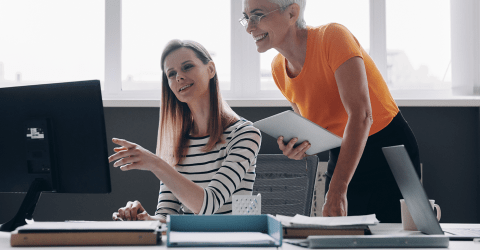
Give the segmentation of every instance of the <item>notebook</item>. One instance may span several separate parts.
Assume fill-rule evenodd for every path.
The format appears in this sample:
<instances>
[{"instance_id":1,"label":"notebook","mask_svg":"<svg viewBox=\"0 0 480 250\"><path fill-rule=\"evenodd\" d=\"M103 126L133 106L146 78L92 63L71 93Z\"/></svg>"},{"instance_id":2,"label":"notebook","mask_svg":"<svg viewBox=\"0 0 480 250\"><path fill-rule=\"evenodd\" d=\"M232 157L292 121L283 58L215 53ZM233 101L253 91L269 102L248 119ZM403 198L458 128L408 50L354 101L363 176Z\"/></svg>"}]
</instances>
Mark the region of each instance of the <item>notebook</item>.
<instances>
[{"instance_id":1,"label":"notebook","mask_svg":"<svg viewBox=\"0 0 480 250\"><path fill-rule=\"evenodd\" d=\"M288 143L292 139L296 137L298 140L295 147L305 141L309 141L311 147L306 152L307 155L312 155L341 146L342 138L332 133L318 125L296 113L290 110L284 112L271 116L253 123L254 126L269 135L276 139L282 135L284 138L284 143Z\"/></svg>"},{"instance_id":2,"label":"notebook","mask_svg":"<svg viewBox=\"0 0 480 250\"><path fill-rule=\"evenodd\" d=\"M461 239L469 240L480 237L480 228L442 229L432 209L425 191L422 186L407 152L403 144L398 146L386 147L382 148L383 152L390 167L401 192L405 200L406 204L418 230L425 234L432 235L446 235L452 240L453 239L463 240Z\"/></svg>"}]
</instances>

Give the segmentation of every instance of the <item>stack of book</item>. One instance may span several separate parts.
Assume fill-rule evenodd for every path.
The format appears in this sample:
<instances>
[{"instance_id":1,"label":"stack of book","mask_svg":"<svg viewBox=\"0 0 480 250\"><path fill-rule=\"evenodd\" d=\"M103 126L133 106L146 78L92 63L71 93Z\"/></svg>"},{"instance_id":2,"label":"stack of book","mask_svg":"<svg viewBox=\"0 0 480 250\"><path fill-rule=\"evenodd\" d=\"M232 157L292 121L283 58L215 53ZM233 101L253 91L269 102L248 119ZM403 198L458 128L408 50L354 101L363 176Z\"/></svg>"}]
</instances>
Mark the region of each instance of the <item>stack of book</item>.
<instances>
[{"instance_id":1,"label":"stack of book","mask_svg":"<svg viewBox=\"0 0 480 250\"><path fill-rule=\"evenodd\" d=\"M283 238L288 239L305 239L311 235L363 235L370 234L369 226L379 223L374 214L370 215L360 216L330 217L310 217L301 215L297 215L293 217L280 215L276 215L277 220L281 221L283 228Z\"/></svg>"}]
</instances>

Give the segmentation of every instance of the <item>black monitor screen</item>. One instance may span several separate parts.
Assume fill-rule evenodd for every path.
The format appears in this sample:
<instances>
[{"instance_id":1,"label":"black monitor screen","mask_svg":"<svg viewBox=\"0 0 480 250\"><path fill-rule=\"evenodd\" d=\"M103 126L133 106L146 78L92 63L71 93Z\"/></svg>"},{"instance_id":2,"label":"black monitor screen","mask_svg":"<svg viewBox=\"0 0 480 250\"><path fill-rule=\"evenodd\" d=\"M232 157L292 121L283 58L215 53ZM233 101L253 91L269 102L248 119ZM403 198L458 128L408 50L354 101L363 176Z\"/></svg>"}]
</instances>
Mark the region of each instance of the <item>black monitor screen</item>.
<instances>
[{"instance_id":1,"label":"black monitor screen","mask_svg":"<svg viewBox=\"0 0 480 250\"><path fill-rule=\"evenodd\" d=\"M109 193L111 189L106 137L103 108L100 84L98 80L60 83L4 88L0 88L0 159L0 192L27 192L35 179L42 179L46 185L42 191L51 191L61 193Z\"/></svg>"},{"instance_id":2,"label":"black monitor screen","mask_svg":"<svg viewBox=\"0 0 480 250\"><path fill-rule=\"evenodd\" d=\"M11 231L32 219L36 204L42 192L71 193L111 193L111 188L104 117L100 83L97 79L91 81L71 82L4 88L0 88L0 159L0 192L7 192L12 193L23 192L27 193L16 215L8 222L0 226L0 231Z\"/></svg>"}]
</instances>

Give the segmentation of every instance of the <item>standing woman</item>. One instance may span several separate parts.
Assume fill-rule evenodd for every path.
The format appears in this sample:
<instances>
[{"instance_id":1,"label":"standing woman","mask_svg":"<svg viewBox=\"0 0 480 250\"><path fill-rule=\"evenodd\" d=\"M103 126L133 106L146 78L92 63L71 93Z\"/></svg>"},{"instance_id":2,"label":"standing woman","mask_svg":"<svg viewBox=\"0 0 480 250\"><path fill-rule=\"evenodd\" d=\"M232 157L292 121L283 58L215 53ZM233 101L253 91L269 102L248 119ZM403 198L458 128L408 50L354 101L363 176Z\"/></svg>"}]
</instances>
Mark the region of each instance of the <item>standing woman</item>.
<instances>
[{"instance_id":1,"label":"standing woman","mask_svg":"<svg viewBox=\"0 0 480 250\"><path fill-rule=\"evenodd\" d=\"M237 116L223 100L220 94L218 80L214 62L205 48L197 42L173 40L165 48L161 56L162 86L161 108L156 155L138 145L121 139L113 139L114 143L121 146L114 149L116 153L109 157L109 161L124 171L136 169L151 171L160 181L160 191L155 215L149 215L139 201L129 202L112 215L114 220L159 220L164 223L168 214L228 214L232 212L232 195L252 195L255 178L256 159L261 143L261 134L250 122Z\"/></svg>"},{"instance_id":2,"label":"standing woman","mask_svg":"<svg viewBox=\"0 0 480 250\"><path fill-rule=\"evenodd\" d=\"M306 0L243 0L244 17L240 21L256 44L258 52L262 53L273 48L280 53L272 60L272 74L275 82L282 93L290 102L295 112L343 138L341 147L330 151L325 190L326 194L323 209L323 216L363 215L375 213L381 222L400 222L400 205L399 201L402 197L381 149L381 147L404 144L419 175L420 165L418 148L414 135L399 110L389 91L385 81L371 58L348 29L340 24L332 23L316 27L307 26L303 18ZM296 138L285 144L280 136L277 142L284 155L292 159L301 160L310 146L308 140L294 148Z\"/></svg>"}]
</instances>

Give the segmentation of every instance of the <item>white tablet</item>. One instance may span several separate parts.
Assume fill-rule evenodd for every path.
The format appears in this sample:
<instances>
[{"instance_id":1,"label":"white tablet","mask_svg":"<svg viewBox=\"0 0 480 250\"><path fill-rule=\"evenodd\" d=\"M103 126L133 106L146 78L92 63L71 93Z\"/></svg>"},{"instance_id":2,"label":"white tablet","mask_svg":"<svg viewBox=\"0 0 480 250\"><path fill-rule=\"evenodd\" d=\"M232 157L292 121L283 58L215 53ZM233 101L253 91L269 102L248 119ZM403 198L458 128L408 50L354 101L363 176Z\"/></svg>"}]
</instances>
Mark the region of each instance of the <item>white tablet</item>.
<instances>
[{"instance_id":1,"label":"white tablet","mask_svg":"<svg viewBox=\"0 0 480 250\"><path fill-rule=\"evenodd\" d=\"M306 152L307 155L312 155L341 146L342 138L332 133L318 125L296 113L290 110L265 118L252 124L263 132L277 139L278 137L283 136L284 138L284 143L288 143L293 138L297 137L298 139L296 146L307 140L312 145Z\"/></svg>"}]
</instances>

